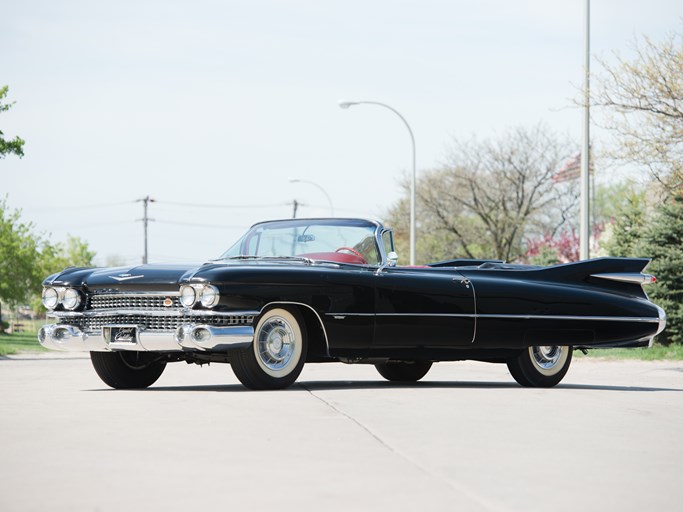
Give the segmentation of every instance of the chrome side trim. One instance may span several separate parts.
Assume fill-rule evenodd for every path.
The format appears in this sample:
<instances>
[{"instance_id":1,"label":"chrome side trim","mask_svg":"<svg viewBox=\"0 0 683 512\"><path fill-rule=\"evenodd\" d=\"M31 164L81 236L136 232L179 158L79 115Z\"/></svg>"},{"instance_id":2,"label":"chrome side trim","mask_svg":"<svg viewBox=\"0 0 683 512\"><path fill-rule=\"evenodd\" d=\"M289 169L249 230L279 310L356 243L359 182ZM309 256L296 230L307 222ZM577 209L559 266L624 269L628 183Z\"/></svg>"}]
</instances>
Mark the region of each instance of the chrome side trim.
<instances>
[{"instance_id":1,"label":"chrome side trim","mask_svg":"<svg viewBox=\"0 0 683 512\"><path fill-rule=\"evenodd\" d=\"M403 316L414 317L442 317L485 318L518 319L553 320L601 321L636 322L655 323L660 321L660 317L619 317L597 316L548 315L515 315L493 314L450 314L446 313L442 314L437 313L433 314L429 313L380 313L376 314L356 313L326 313L326 316L333 316L337 318L351 316L366 316L389 317Z\"/></svg>"},{"instance_id":2,"label":"chrome side trim","mask_svg":"<svg viewBox=\"0 0 683 512\"><path fill-rule=\"evenodd\" d=\"M508 315L482 314L476 316L480 318L523 319L550 320L566 320L589 321L606 321L629 322L638 322L651 323L658 322L660 319L653 317L625 317L603 316L587 316L565 315Z\"/></svg>"},{"instance_id":3,"label":"chrome side trim","mask_svg":"<svg viewBox=\"0 0 683 512\"><path fill-rule=\"evenodd\" d=\"M272 302L265 305L258 314L259 315L261 314L268 308L275 305L290 305L301 306L305 307L313 312L318 320L323 332L325 344L326 344L326 355L330 358L330 349L328 336L326 331L325 326L320 316L317 311L307 304L295 302L282 301L278 302ZM327 313L326 316L330 316L332 314Z\"/></svg>"},{"instance_id":4,"label":"chrome side trim","mask_svg":"<svg viewBox=\"0 0 683 512\"><path fill-rule=\"evenodd\" d=\"M478 320L477 309L476 288L474 284L475 283L470 280L468 280L470 285L472 286L473 299L474 305L474 316L475 320L474 325L472 341L472 345L475 342L477 329Z\"/></svg>"},{"instance_id":5,"label":"chrome side trim","mask_svg":"<svg viewBox=\"0 0 683 512\"><path fill-rule=\"evenodd\" d=\"M325 313L325 316L331 316L337 319L343 319L343 318L348 316L361 317L373 317L378 316L377 314L373 313Z\"/></svg>"}]
</instances>

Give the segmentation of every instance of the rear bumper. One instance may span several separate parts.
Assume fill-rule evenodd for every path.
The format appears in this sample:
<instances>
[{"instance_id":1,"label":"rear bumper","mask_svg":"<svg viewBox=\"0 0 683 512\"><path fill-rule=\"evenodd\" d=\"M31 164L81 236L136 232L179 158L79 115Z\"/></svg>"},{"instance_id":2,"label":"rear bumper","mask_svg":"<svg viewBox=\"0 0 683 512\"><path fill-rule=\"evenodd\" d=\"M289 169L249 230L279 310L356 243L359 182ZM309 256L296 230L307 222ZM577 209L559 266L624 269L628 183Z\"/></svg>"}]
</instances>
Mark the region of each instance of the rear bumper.
<instances>
[{"instance_id":1,"label":"rear bumper","mask_svg":"<svg viewBox=\"0 0 683 512\"><path fill-rule=\"evenodd\" d=\"M235 326L217 327L206 325L184 324L174 331L149 331L131 325L121 326L104 326L100 331L85 332L74 326L62 324L47 324L38 331L38 341L46 348L55 350L84 352L95 351L213 351L223 351L248 347L253 340L254 331L252 326ZM125 336L116 336L116 329L129 329L124 332Z\"/></svg>"},{"instance_id":2,"label":"rear bumper","mask_svg":"<svg viewBox=\"0 0 683 512\"><path fill-rule=\"evenodd\" d=\"M657 307L659 321L658 325L658 329L654 336L649 339L648 347L652 347L654 342L654 338L664 330L666 326L666 314L664 310L659 306L655 305L656 309Z\"/></svg>"}]
</instances>

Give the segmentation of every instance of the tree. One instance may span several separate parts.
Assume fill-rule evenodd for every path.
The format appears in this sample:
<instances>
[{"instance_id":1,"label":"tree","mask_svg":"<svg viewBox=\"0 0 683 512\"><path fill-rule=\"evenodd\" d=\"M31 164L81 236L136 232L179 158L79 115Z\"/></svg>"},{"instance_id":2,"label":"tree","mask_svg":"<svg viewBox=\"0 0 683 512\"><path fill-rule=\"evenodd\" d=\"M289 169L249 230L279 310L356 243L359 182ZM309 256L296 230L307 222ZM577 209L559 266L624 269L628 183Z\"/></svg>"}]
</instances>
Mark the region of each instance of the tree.
<instances>
[{"instance_id":1,"label":"tree","mask_svg":"<svg viewBox=\"0 0 683 512\"><path fill-rule=\"evenodd\" d=\"M0 159L5 158L7 154L14 154L20 157L20 158L24 156L23 150L24 140L17 136L13 139L5 139L2 131L0 131ZM14 105L14 102L10 103L3 103L3 100L7 94L8 90L8 86L2 86L0 89L0 113L7 111Z\"/></svg>"},{"instance_id":2,"label":"tree","mask_svg":"<svg viewBox=\"0 0 683 512\"><path fill-rule=\"evenodd\" d=\"M647 289L650 299L664 309L667 315L667 328L657 339L664 344L675 343L679 344L683 343L683 274L681 270L683 266L683 193L679 193L661 204L652 220L642 232L642 237L635 246L634 253L640 256L653 258L647 270L657 277L657 282Z\"/></svg>"},{"instance_id":3,"label":"tree","mask_svg":"<svg viewBox=\"0 0 683 512\"><path fill-rule=\"evenodd\" d=\"M639 239L644 221L644 194L631 182L618 182L596 186L592 203L592 221L590 241L590 256L594 258L602 256L626 256L631 253L635 242ZM580 261L580 240L574 225L570 228L563 228L554 234L546 233L542 236L529 238L526 243L527 251L522 260L528 263L545 266L553 264ZM619 232L619 236L613 236L613 232Z\"/></svg>"},{"instance_id":4,"label":"tree","mask_svg":"<svg viewBox=\"0 0 683 512\"><path fill-rule=\"evenodd\" d=\"M610 226L611 232L604 246L606 253L612 256L626 257L635 255L636 247L643 235L647 218L646 197L644 192L632 189L625 195L625 201L617 209L615 213L614 218Z\"/></svg>"},{"instance_id":5,"label":"tree","mask_svg":"<svg viewBox=\"0 0 683 512\"><path fill-rule=\"evenodd\" d=\"M42 282L46 277L61 271L68 267L92 267L94 258L96 253L90 250L86 242L82 241L79 237L68 235L65 243L58 243L54 245L47 241L41 241L39 255L36 270L36 278L35 283L36 291L29 302L33 311L38 312L42 310L41 294L40 296Z\"/></svg>"},{"instance_id":6,"label":"tree","mask_svg":"<svg viewBox=\"0 0 683 512\"><path fill-rule=\"evenodd\" d=\"M615 144L609 154L617 162L635 164L648 169L656 179L660 181L669 192L679 190L683 185L683 34L671 34L659 44L645 37L642 44L636 41L635 56L629 61L616 54L616 64L600 60L604 73L597 76L593 90L593 103L603 115L601 123L615 135Z\"/></svg>"},{"instance_id":7,"label":"tree","mask_svg":"<svg viewBox=\"0 0 683 512\"><path fill-rule=\"evenodd\" d=\"M87 243L83 241L78 237L68 235L66 243L58 243L54 245L47 243L42 244L40 256L40 266L43 277L58 272L68 267L89 267L93 266L93 259L96 253L90 250Z\"/></svg>"},{"instance_id":8,"label":"tree","mask_svg":"<svg viewBox=\"0 0 683 512\"><path fill-rule=\"evenodd\" d=\"M567 221L577 202L576 185L572 183L554 183L553 178L563 161L576 152L576 148L570 143L557 136L542 124L530 129L516 128L495 139L480 141L473 139L454 142L446 166L423 172L417 187L418 206L417 217L419 221L417 253L421 261L462 257L513 260L525 253L524 239L532 234L556 233ZM398 246L404 251L407 228L407 199L403 198L390 210L388 218L396 229Z\"/></svg>"},{"instance_id":9,"label":"tree","mask_svg":"<svg viewBox=\"0 0 683 512\"><path fill-rule=\"evenodd\" d=\"M37 273L39 258L39 242L32 233L32 224L21 223L19 210L11 211L8 207L5 198L0 203L0 301L15 304L26 301L33 294L39 290L39 283Z\"/></svg>"},{"instance_id":10,"label":"tree","mask_svg":"<svg viewBox=\"0 0 683 512\"><path fill-rule=\"evenodd\" d=\"M31 303L35 310L39 309L43 279L49 275L60 271L69 266L91 266L95 253L89 249L87 243L76 237L69 235L66 242L54 244L33 233L34 224L21 222L21 211L8 208L6 198L0 201L0 302L16 305L23 303Z\"/></svg>"}]
</instances>

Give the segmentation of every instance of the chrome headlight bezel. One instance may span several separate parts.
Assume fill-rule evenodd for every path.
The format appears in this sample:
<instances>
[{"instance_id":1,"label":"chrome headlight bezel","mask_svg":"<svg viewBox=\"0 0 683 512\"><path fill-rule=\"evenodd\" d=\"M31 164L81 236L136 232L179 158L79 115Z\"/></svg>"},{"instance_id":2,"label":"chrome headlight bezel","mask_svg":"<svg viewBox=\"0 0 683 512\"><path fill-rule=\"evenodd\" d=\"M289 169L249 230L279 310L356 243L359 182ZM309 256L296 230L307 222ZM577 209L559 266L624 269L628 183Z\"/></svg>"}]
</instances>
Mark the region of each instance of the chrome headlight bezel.
<instances>
[{"instance_id":1,"label":"chrome headlight bezel","mask_svg":"<svg viewBox=\"0 0 683 512\"><path fill-rule=\"evenodd\" d=\"M216 286L209 284L185 284L180 287L179 299L180 303L183 308L191 309L198 304L205 308L210 309L218 305L220 298L220 292Z\"/></svg>"},{"instance_id":2,"label":"chrome headlight bezel","mask_svg":"<svg viewBox=\"0 0 683 512\"><path fill-rule=\"evenodd\" d=\"M211 308L215 307L218 303L220 299L220 295L219 291L217 287L212 285L204 285L201 290L201 296L200 301L202 306L206 308Z\"/></svg>"},{"instance_id":3,"label":"chrome headlight bezel","mask_svg":"<svg viewBox=\"0 0 683 512\"><path fill-rule=\"evenodd\" d=\"M41 298L42 303L45 308L49 310L53 310L59 305L60 301L60 293L56 288L52 287L44 287Z\"/></svg>"},{"instance_id":4,"label":"chrome headlight bezel","mask_svg":"<svg viewBox=\"0 0 683 512\"><path fill-rule=\"evenodd\" d=\"M198 297L197 291L194 286L190 285L183 285L180 287L180 291L179 300L182 307L188 308L192 308L196 304Z\"/></svg>"},{"instance_id":5,"label":"chrome headlight bezel","mask_svg":"<svg viewBox=\"0 0 683 512\"><path fill-rule=\"evenodd\" d=\"M62 297L61 303L65 309L72 311L76 309L80 306L82 299L81 293L77 289L73 288L68 288L64 290Z\"/></svg>"}]
</instances>

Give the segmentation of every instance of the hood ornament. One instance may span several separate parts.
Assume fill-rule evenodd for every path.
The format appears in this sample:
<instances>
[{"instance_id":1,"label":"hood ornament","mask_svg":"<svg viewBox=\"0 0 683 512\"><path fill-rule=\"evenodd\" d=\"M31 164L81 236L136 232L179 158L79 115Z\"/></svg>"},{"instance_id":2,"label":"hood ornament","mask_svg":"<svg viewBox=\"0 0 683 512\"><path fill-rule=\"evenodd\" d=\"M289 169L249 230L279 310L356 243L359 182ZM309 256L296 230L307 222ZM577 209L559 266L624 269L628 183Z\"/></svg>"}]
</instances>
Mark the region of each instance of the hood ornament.
<instances>
[{"instance_id":1,"label":"hood ornament","mask_svg":"<svg viewBox=\"0 0 683 512\"><path fill-rule=\"evenodd\" d=\"M143 275L119 274L121 275L118 276L108 276L111 278L119 282L134 279L141 278L145 276Z\"/></svg>"}]
</instances>

